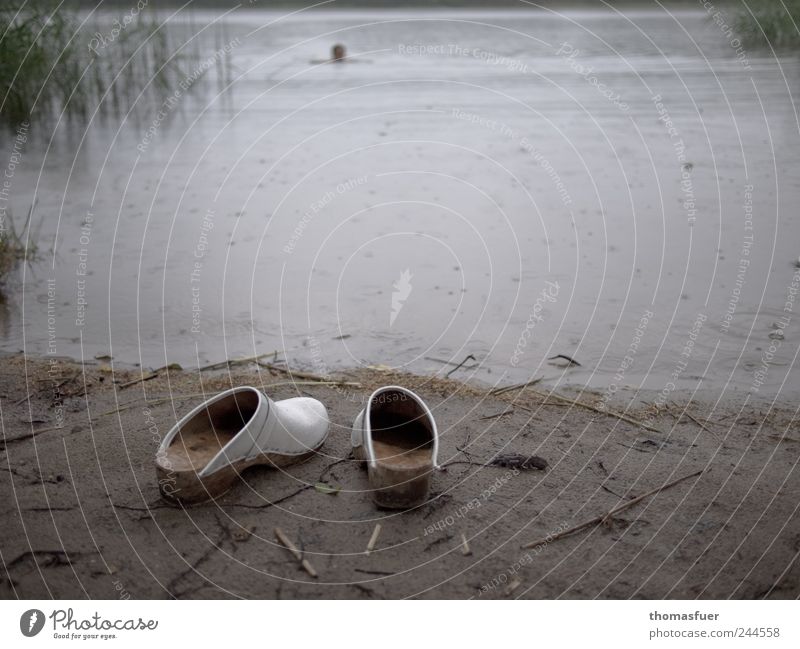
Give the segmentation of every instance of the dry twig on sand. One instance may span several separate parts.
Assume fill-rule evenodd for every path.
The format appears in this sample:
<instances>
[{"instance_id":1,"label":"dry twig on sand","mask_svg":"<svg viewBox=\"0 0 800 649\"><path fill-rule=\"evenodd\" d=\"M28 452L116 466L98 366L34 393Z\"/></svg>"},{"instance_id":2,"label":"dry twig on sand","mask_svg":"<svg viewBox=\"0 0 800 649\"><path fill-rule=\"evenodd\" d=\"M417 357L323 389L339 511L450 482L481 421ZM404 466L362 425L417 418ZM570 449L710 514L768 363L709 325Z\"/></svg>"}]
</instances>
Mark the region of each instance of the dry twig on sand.
<instances>
[{"instance_id":1,"label":"dry twig on sand","mask_svg":"<svg viewBox=\"0 0 800 649\"><path fill-rule=\"evenodd\" d=\"M360 387L360 383L354 382L350 382L312 373L289 369L277 366L271 363L264 363L256 361L256 364L260 367L284 374L292 378L299 378L313 383L333 385L340 385L354 387Z\"/></svg>"},{"instance_id":2,"label":"dry twig on sand","mask_svg":"<svg viewBox=\"0 0 800 649\"><path fill-rule=\"evenodd\" d=\"M298 549L280 528L276 527L274 530L275 535L280 544L290 551L294 557L298 560L305 571L313 578L317 578L318 574L308 560L303 557L303 553Z\"/></svg>"},{"instance_id":3,"label":"dry twig on sand","mask_svg":"<svg viewBox=\"0 0 800 649\"><path fill-rule=\"evenodd\" d=\"M0 439L0 450L4 450L8 444L30 439L31 439L43 433L61 430L65 430L64 426L54 426L31 431L22 435Z\"/></svg>"},{"instance_id":4,"label":"dry twig on sand","mask_svg":"<svg viewBox=\"0 0 800 649\"><path fill-rule=\"evenodd\" d=\"M627 415L610 410L606 408L599 408L590 404L558 394L554 392L546 393L536 390L530 391L544 400L542 405L563 405L580 407L594 412L619 419L645 429L651 432L662 434L664 433L658 429ZM488 392L489 396L499 396L515 390L520 390L525 389L543 380L543 377L525 383L501 388L497 388ZM529 412L533 412L533 409L519 403L513 400L514 407L518 407ZM560 401L562 403L547 403L550 398Z\"/></svg>"},{"instance_id":5,"label":"dry twig on sand","mask_svg":"<svg viewBox=\"0 0 800 649\"><path fill-rule=\"evenodd\" d=\"M215 363L198 368L197 372L202 372L225 368L230 368L239 365L250 363L258 363L263 358L269 356L277 356L277 351L274 352L262 354L254 356L235 359L229 359L221 362Z\"/></svg>"},{"instance_id":6,"label":"dry twig on sand","mask_svg":"<svg viewBox=\"0 0 800 649\"><path fill-rule=\"evenodd\" d=\"M504 393L512 391L524 389L528 387L532 386L542 381L544 377L538 377L540 378L533 379L527 382L499 388L494 389L489 391L489 396L497 396Z\"/></svg>"},{"instance_id":7,"label":"dry twig on sand","mask_svg":"<svg viewBox=\"0 0 800 649\"><path fill-rule=\"evenodd\" d=\"M678 405L674 403L672 405L678 410L680 410L679 414L675 416L678 423L682 415L684 415L696 424L701 428L709 433L719 442L720 440L717 434L711 429L706 425L696 418L688 411L687 407L682 408Z\"/></svg>"},{"instance_id":8,"label":"dry twig on sand","mask_svg":"<svg viewBox=\"0 0 800 649\"><path fill-rule=\"evenodd\" d=\"M502 417L507 415L514 414L514 408L509 408L502 412L490 415L479 417L479 421L489 420Z\"/></svg>"},{"instance_id":9,"label":"dry twig on sand","mask_svg":"<svg viewBox=\"0 0 800 649\"><path fill-rule=\"evenodd\" d=\"M178 395L154 399L146 402L146 406L154 406L173 401L175 402L198 398L206 398L209 396L203 392L198 394L194 394ZM125 403L117 408L106 411L92 416L92 422L103 417L119 413L134 407L140 402L147 399L146 397L141 397Z\"/></svg>"},{"instance_id":10,"label":"dry twig on sand","mask_svg":"<svg viewBox=\"0 0 800 649\"><path fill-rule=\"evenodd\" d=\"M149 374L143 374L138 378L118 385L119 390L124 389L140 383L148 381L157 378L160 374L156 371Z\"/></svg>"},{"instance_id":11,"label":"dry twig on sand","mask_svg":"<svg viewBox=\"0 0 800 649\"><path fill-rule=\"evenodd\" d=\"M79 377L81 373L78 371L72 375L61 380L51 387L45 386L25 395L13 403L15 406L20 404L47 390L55 392L68 383ZM45 381L52 380L48 377L45 377Z\"/></svg>"},{"instance_id":12,"label":"dry twig on sand","mask_svg":"<svg viewBox=\"0 0 800 649\"><path fill-rule=\"evenodd\" d=\"M640 427L646 430L663 435L662 431L642 421L633 418L627 415L604 408L599 408L587 403L574 399L568 398L553 392L548 393L532 390L533 393L545 399L552 397L563 402L579 407L590 410L597 413L616 418Z\"/></svg>"},{"instance_id":13,"label":"dry twig on sand","mask_svg":"<svg viewBox=\"0 0 800 649\"><path fill-rule=\"evenodd\" d=\"M373 551L382 528L381 524L377 523L370 538L366 549L365 554L369 554Z\"/></svg>"},{"instance_id":14,"label":"dry twig on sand","mask_svg":"<svg viewBox=\"0 0 800 649\"><path fill-rule=\"evenodd\" d=\"M631 507L647 498L672 487L682 482L698 476L704 473L704 469L691 474L677 479L630 500L603 514L581 524L552 536L522 545L523 549L530 549L541 545L545 545L585 529L591 527L606 523L618 513Z\"/></svg>"}]
</instances>

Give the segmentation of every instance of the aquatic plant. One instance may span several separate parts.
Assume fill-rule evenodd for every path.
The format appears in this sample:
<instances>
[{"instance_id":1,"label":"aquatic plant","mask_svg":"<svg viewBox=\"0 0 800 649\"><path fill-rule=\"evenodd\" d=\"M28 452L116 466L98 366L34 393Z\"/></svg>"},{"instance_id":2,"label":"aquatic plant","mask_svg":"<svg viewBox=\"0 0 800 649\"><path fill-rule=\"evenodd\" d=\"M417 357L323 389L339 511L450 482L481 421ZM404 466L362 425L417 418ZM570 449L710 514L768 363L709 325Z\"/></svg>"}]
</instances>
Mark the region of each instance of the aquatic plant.
<instances>
[{"instance_id":1,"label":"aquatic plant","mask_svg":"<svg viewBox=\"0 0 800 649\"><path fill-rule=\"evenodd\" d=\"M800 45L800 0L743 0L743 7L738 13L735 24L736 29L746 43L753 45L770 45L774 47L795 47Z\"/></svg>"},{"instance_id":2,"label":"aquatic plant","mask_svg":"<svg viewBox=\"0 0 800 649\"><path fill-rule=\"evenodd\" d=\"M38 253L37 243L38 237L38 230L30 231L34 205L31 205L25 222L21 230L17 231L13 217L9 211L4 212L0 221L0 287L9 272L21 262L34 260Z\"/></svg>"},{"instance_id":3,"label":"aquatic plant","mask_svg":"<svg viewBox=\"0 0 800 649\"><path fill-rule=\"evenodd\" d=\"M106 13L93 14L83 25L74 11L58 5L52 0L0 0L0 119L12 126L29 119L43 120L63 110L67 117L85 117L98 106L103 113L128 111L141 93L146 100L149 94L164 94L180 77L179 60L199 56L197 50L171 44L167 33L147 0L141 0L125 13L112 16Z\"/></svg>"},{"instance_id":4,"label":"aquatic plant","mask_svg":"<svg viewBox=\"0 0 800 649\"><path fill-rule=\"evenodd\" d=\"M73 48L68 43L72 28L66 13L53 11L48 3L40 2L25 3L0 0L0 114L5 120L16 124L28 119L37 105L42 110L50 109L56 101L66 103L69 98L69 88L76 84Z\"/></svg>"}]
</instances>

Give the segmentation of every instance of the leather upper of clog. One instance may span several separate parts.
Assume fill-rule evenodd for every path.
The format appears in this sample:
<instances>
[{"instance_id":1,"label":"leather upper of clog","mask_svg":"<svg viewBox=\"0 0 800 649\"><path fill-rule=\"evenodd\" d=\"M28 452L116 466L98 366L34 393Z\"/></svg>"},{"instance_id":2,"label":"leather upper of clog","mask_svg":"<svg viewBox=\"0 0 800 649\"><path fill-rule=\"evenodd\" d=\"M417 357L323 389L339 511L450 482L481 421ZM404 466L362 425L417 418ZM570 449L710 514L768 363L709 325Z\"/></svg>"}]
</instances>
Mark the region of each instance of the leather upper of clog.
<instances>
[{"instance_id":1,"label":"leather upper of clog","mask_svg":"<svg viewBox=\"0 0 800 649\"><path fill-rule=\"evenodd\" d=\"M327 437L329 426L328 414L324 405L316 399L302 397L273 401L254 387L239 387L222 392L191 411L174 426L163 440L158 451L159 456L163 456L179 432L196 417L208 418L214 426L215 417L234 412L243 426L199 473L199 477L206 477L234 462L249 460L266 453L290 456L299 455L319 448Z\"/></svg>"}]
</instances>

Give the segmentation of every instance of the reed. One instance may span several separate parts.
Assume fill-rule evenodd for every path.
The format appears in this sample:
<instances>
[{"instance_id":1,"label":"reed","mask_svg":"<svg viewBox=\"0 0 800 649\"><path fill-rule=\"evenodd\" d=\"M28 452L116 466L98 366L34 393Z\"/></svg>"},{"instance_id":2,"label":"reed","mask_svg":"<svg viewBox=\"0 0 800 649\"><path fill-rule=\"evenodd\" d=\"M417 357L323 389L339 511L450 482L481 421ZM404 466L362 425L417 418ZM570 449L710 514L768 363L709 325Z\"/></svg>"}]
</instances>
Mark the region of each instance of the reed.
<instances>
[{"instance_id":1,"label":"reed","mask_svg":"<svg viewBox=\"0 0 800 649\"><path fill-rule=\"evenodd\" d=\"M775 48L792 48L800 45L800 0L744 0L745 6L738 13L735 24L736 30L741 35L744 42L753 46L765 46L770 45Z\"/></svg>"},{"instance_id":2,"label":"reed","mask_svg":"<svg viewBox=\"0 0 800 649\"><path fill-rule=\"evenodd\" d=\"M44 2L23 3L1 0L0 5L0 103L0 116L11 123L16 124L26 120L37 107L41 110L51 109L56 101L66 102L69 95L64 91L70 84L76 82L73 61L73 49L68 43L71 26L65 13L52 11ZM56 70L65 74L51 74Z\"/></svg>"},{"instance_id":3,"label":"reed","mask_svg":"<svg viewBox=\"0 0 800 649\"><path fill-rule=\"evenodd\" d=\"M85 121L96 109L100 116L118 115L140 107L159 105L163 97L173 90L191 61L201 58L200 45L176 28L167 29L160 21L151 1L134 15L127 15L122 7L95 13L83 26L73 10L58 6L54 0L0 0L0 119L10 127L28 120L38 124L63 112L68 119L77 118Z\"/></svg>"},{"instance_id":4,"label":"reed","mask_svg":"<svg viewBox=\"0 0 800 649\"><path fill-rule=\"evenodd\" d=\"M39 235L39 230L35 228L31 230L31 225L34 208L32 204L21 230L17 231L14 219L9 210L5 212L0 223L0 290L9 272L22 262L35 260L38 253L37 242Z\"/></svg>"}]
</instances>

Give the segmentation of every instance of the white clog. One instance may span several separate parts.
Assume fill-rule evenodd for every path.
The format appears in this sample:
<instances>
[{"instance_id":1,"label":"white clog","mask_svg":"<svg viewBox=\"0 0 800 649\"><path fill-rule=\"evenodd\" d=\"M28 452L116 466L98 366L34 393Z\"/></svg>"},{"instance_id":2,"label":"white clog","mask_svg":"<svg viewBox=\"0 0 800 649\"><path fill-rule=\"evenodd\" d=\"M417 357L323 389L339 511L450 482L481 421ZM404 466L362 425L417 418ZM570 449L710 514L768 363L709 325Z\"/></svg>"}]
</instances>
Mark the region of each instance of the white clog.
<instances>
[{"instance_id":1,"label":"white clog","mask_svg":"<svg viewBox=\"0 0 800 649\"><path fill-rule=\"evenodd\" d=\"M238 387L221 393L192 410L173 427L161 443L156 456L156 468L161 494L167 498L189 503L215 498L227 491L235 482L243 469L260 464L278 467L294 464L310 457L322 446L328 434L329 422L326 407L315 399L302 397L273 401L255 387Z\"/></svg>"},{"instance_id":2,"label":"white clog","mask_svg":"<svg viewBox=\"0 0 800 649\"><path fill-rule=\"evenodd\" d=\"M407 389L397 386L385 386L377 390L370 396L367 407L356 416L351 435L351 442L356 459L365 461L373 497L379 507L401 509L417 506L427 500L432 472L437 469L438 433L435 421L429 409L419 396Z\"/></svg>"}]
</instances>

